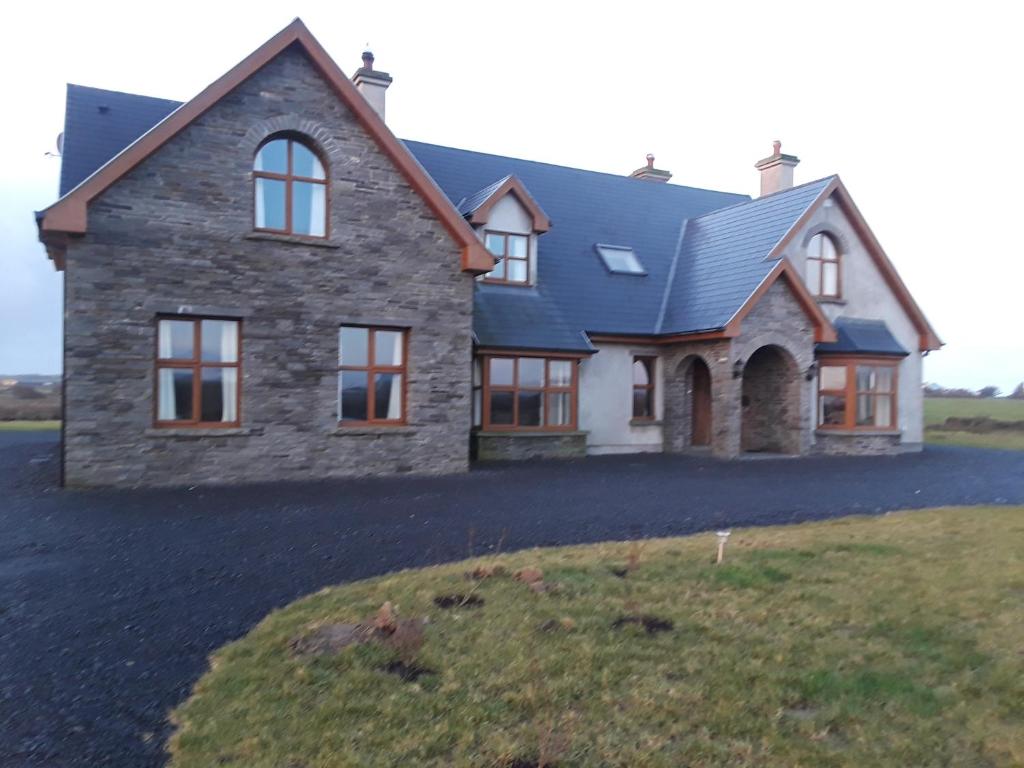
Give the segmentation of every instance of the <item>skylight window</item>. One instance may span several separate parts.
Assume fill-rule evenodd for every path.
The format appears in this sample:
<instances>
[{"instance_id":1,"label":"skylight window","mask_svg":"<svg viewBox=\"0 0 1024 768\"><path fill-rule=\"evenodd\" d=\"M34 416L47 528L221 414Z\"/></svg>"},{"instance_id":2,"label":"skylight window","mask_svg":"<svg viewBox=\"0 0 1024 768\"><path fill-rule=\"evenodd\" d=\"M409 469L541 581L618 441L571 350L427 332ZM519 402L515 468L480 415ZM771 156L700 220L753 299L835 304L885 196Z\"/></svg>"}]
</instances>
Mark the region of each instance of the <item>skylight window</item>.
<instances>
[{"instance_id":1,"label":"skylight window","mask_svg":"<svg viewBox=\"0 0 1024 768\"><path fill-rule=\"evenodd\" d=\"M602 259L608 271L614 274L622 274L645 275L646 271L635 255L632 247L601 244L596 244L595 248Z\"/></svg>"}]
</instances>

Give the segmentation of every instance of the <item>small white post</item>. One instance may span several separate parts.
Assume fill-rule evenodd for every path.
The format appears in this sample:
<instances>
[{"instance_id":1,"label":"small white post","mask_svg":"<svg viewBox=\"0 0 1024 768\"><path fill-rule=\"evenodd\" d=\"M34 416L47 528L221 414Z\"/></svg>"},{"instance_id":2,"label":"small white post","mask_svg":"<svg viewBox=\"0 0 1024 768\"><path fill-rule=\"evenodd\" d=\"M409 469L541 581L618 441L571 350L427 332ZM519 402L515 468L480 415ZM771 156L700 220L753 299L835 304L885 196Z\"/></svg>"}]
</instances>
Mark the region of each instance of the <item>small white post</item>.
<instances>
[{"instance_id":1,"label":"small white post","mask_svg":"<svg viewBox=\"0 0 1024 768\"><path fill-rule=\"evenodd\" d=\"M716 532L718 544L716 564L722 563L724 559L724 552L726 543L731 533L732 532L728 530Z\"/></svg>"}]
</instances>

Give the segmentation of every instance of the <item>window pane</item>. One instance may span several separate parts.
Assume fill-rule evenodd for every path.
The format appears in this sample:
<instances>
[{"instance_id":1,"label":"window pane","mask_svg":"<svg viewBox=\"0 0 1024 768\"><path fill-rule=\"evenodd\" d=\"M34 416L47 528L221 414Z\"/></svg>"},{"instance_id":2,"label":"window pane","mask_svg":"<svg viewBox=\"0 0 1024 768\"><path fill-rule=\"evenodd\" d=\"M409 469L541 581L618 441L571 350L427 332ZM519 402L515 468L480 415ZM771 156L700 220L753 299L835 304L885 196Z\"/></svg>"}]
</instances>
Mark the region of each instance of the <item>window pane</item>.
<instances>
[{"instance_id":1,"label":"window pane","mask_svg":"<svg viewBox=\"0 0 1024 768\"><path fill-rule=\"evenodd\" d=\"M821 264L822 274L822 294L828 296L837 296L839 292L838 278L839 270L839 266L837 262L825 262Z\"/></svg>"},{"instance_id":2,"label":"window pane","mask_svg":"<svg viewBox=\"0 0 1024 768\"><path fill-rule=\"evenodd\" d=\"M844 425L846 416L846 402L845 397L834 395L824 395L819 398L819 424L824 425Z\"/></svg>"},{"instance_id":3,"label":"window pane","mask_svg":"<svg viewBox=\"0 0 1024 768\"><path fill-rule=\"evenodd\" d=\"M374 364L378 366L401 365L403 356L403 333L399 331L376 330L374 334Z\"/></svg>"},{"instance_id":4,"label":"window pane","mask_svg":"<svg viewBox=\"0 0 1024 768\"><path fill-rule=\"evenodd\" d=\"M292 193L292 229L293 233L321 237L325 236L326 220L326 185L306 182L293 182Z\"/></svg>"},{"instance_id":5,"label":"window pane","mask_svg":"<svg viewBox=\"0 0 1024 768\"><path fill-rule=\"evenodd\" d=\"M510 235L508 238L508 256L513 258L526 259L528 254L528 237L519 235Z\"/></svg>"},{"instance_id":6,"label":"window pane","mask_svg":"<svg viewBox=\"0 0 1024 768\"><path fill-rule=\"evenodd\" d=\"M547 395L548 403L548 424L551 426L566 426L572 424L571 413L571 395L568 393L550 393Z\"/></svg>"},{"instance_id":7,"label":"window pane","mask_svg":"<svg viewBox=\"0 0 1024 768\"><path fill-rule=\"evenodd\" d=\"M514 394L511 392L500 392L491 392L490 397L490 423L496 425L513 425L513 402Z\"/></svg>"},{"instance_id":8,"label":"window pane","mask_svg":"<svg viewBox=\"0 0 1024 768\"><path fill-rule=\"evenodd\" d=\"M806 264L807 274L807 285L812 294L816 295L820 295L821 289L821 262L814 259L808 259Z\"/></svg>"},{"instance_id":9,"label":"window pane","mask_svg":"<svg viewBox=\"0 0 1024 768\"><path fill-rule=\"evenodd\" d=\"M262 147L257 154L254 165L255 170L283 174L287 174L287 139L278 139L269 142Z\"/></svg>"},{"instance_id":10,"label":"window pane","mask_svg":"<svg viewBox=\"0 0 1024 768\"><path fill-rule=\"evenodd\" d=\"M489 383L493 386L511 386L513 383L514 360L510 358L490 358Z\"/></svg>"},{"instance_id":11,"label":"window pane","mask_svg":"<svg viewBox=\"0 0 1024 768\"><path fill-rule=\"evenodd\" d=\"M319 179L324 179L325 175L323 167L316 155L310 149L298 142L293 142L293 168L292 172L294 176L298 176Z\"/></svg>"},{"instance_id":12,"label":"window pane","mask_svg":"<svg viewBox=\"0 0 1024 768\"><path fill-rule=\"evenodd\" d=\"M652 391L645 388L633 388L633 418L651 418L653 414Z\"/></svg>"},{"instance_id":13,"label":"window pane","mask_svg":"<svg viewBox=\"0 0 1024 768\"><path fill-rule=\"evenodd\" d=\"M193 370L163 368L158 370L158 420L165 421L187 421L193 418L192 408L193 396Z\"/></svg>"},{"instance_id":14,"label":"window pane","mask_svg":"<svg viewBox=\"0 0 1024 768\"><path fill-rule=\"evenodd\" d=\"M646 385L650 384L649 368L648 361L644 360L635 360L633 364L633 385Z\"/></svg>"},{"instance_id":15,"label":"window pane","mask_svg":"<svg viewBox=\"0 0 1024 768\"><path fill-rule=\"evenodd\" d=\"M519 407L519 418L518 425L527 427L534 426L541 426L543 422L542 418L544 402L544 396L542 392L518 391Z\"/></svg>"},{"instance_id":16,"label":"window pane","mask_svg":"<svg viewBox=\"0 0 1024 768\"><path fill-rule=\"evenodd\" d=\"M643 268L632 249L607 246L598 246L597 249L604 262L607 269L612 272L638 274L643 273Z\"/></svg>"},{"instance_id":17,"label":"window pane","mask_svg":"<svg viewBox=\"0 0 1024 768\"><path fill-rule=\"evenodd\" d=\"M163 359L194 359L194 325L193 321L173 320L160 320L158 324L158 358Z\"/></svg>"},{"instance_id":18,"label":"window pane","mask_svg":"<svg viewBox=\"0 0 1024 768\"><path fill-rule=\"evenodd\" d=\"M874 407L875 397L872 395L857 395L857 405L856 424L859 426L872 425L874 422Z\"/></svg>"},{"instance_id":19,"label":"window pane","mask_svg":"<svg viewBox=\"0 0 1024 768\"><path fill-rule=\"evenodd\" d=\"M507 272L506 279L511 282L525 283L527 281L528 269L528 263L524 260L511 259L506 261L506 266Z\"/></svg>"},{"instance_id":20,"label":"window pane","mask_svg":"<svg viewBox=\"0 0 1024 768\"><path fill-rule=\"evenodd\" d=\"M893 391L893 369L888 367L880 367L876 369L877 379L877 391L881 393Z\"/></svg>"},{"instance_id":21,"label":"window pane","mask_svg":"<svg viewBox=\"0 0 1024 768\"><path fill-rule=\"evenodd\" d=\"M518 369L518 387L535 387L540 388L545 385L544 379L545 373L545 362L543 358L519 358Z\"/></svg>"},{"instance_id":22,"label":"window pane","mask_svg":"<svg viewBox=\"0 0 1024 768\"><path fill-rule=\"evenodd\" d=\"M339 364L347 366L368 366L368 343L369 331L365 328L341 326L339 336Z\"/></svg>"},{"instance_id":23,"label":"window pane","mask_svg":"<svg viewBox=\"0 0 1024 768\"><path fill-rule=\"evenodd\" d=\"M237 422L237 370L233 368L204 367L201 372L200 420L204 422Z\"/></svg>"},{"instance_id":24,"label":"window pane","mask_svg":"<svg viewBox=\"0 0 1024 768\"><path fill-rule=\"evenodd\" d=\"M201 320L201 360L208 362L219 362L232 363L238 361L238 334L236 321L222 320Z\"/></svg>"},{"instance_id":25,"label":"window pane","mask_svg":"<svg viewBox=\"0 0 1024 768\"><path fill-rule=\"evenodd\" d=\"M876 397L875 408L875 418L874 425L880 427L889 427L893 426L892 399L890 395Z\"/></svg>"},{"instance_id":26,"label":"window pane","mask_svg":"<svg viewBox=\"0 0 1024 768\"><path fill-rule=\"evenodd\" d=\"M504 259L497 261L493 269L484 275L485 279L501 280L505 280L505 269L506 263Z\"/></svg>"},{"instance_id":27,"label":"window pane","mask_svg":"<svg viewBox=\"0 0 1024 768\"><path fill-rule=\"evenodd\" d=\"M834 241L827 235L820 234L816 236L820 241L821 245L820 252L822 259L828 261L835 261L838 256Z\"/></svg>"},{"instance_id":28,"label":"window pane","mask_svg":"<svg viewBox=\"0 0 1024 768\"><path fill-rule=\"evenodd\" d=\"M363 371L340 371L339 376L339 421L367 421L367 373Z\"/></svg>"},{"instance_id":29,"label":"window pane","mask_svg":"<svg viewBox=\"0 0 1024 768\"><path fill-rule=\"evenodd\" d=\"M374 419L400 420L402 416L402 374L389 374L375 374L374 389Z\"/></svg>"},{"instance_id":30,"label":"window pane","mask_svg":"<svg viewBox=\"0 0 1024 768\"><path fill-rule=\"evenodd\" d=\"M822 254L822 234L815 234L808 243L807 252L808 258L815 259L820 259Z\"/></svg>"},{"instance_id":31,"label":"window pane","mask_svg":"<svg viewBox=\"0 0 1024 768\"><path fill-rule=\"evenodd\" d=\"M856 388L858 392L866 392L873 391L876 386L876 377L875 368L868 366L857 366L856 371Z\"/></svg>"},{"instance_id":32,"label":"window pane","mask_svg":"<svg viewBox=\"0 0 1024 768\"><path fill-rule=\"evenodd\" d=\"M570 387L572 383L572 374L573 362L565 360L551 360L549 363L548 373L549 377L549 386L554 387Z\"/></svg>"},{"instance_id":33,"label":"window pane","mask_svg":"<svg viewBox=\"0 0 1024 768\"><path fill-rule=\"evenodd\" d=\"M488 251L495 256L504 256L505 240L504 235L487 234L485 238L485 244Z\"/></svg>"},{"instance_id":34,"label":"window pane","mask_svg":"<svg viewBox=\"0 0 1024 768\"><path fill-rule=\"evenodd\" d=\"M286 185L284 181L257 178L255 193L255 224L257 228L282 230L286 228L285 213L285 193Z\"/></svg>"},{"instance_id":35,"label":"window pane","mask_svg":"<svg viewBox=\"0 0 1024 768\"><path fill-rule=\"evenodd\" d=\"M819 378L819 390L845 390L847 383L846 377L847 371L846 366L824 366L820 369Z\"/></svg>"}]
</instances>

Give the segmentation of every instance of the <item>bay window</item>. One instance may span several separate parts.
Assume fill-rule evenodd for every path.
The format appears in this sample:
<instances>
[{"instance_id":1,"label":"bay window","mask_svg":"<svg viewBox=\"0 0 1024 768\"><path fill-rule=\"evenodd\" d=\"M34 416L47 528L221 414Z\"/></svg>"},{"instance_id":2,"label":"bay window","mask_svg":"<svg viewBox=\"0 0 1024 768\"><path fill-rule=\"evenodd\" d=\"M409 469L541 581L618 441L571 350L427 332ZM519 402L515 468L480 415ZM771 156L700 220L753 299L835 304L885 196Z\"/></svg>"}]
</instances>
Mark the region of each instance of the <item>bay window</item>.
<instances>
[{"instance_id":1,"label":"bay window","mask_svg":"<svg viewBox=\"0 0 1024 768\"><path fill-rule=\"evenodd\" d=\"M825 429L851 430L897 429L897 361L883 360L830 360L821 360L818 376L818 427Z\"/></svg>"},{"instance_id":2,"label":"bay window","mask_svg":"<svg viewBox=\"0 0 1024 768\"><path fill-rule=\"evenodd\" d=\"M576 410L577 376L575 359L496 355L482 357L483 377L480 389L481 405L481 425L484 430L528 430L545 431L572 430L576 428Z\"/></svg>"},{"instance_id":3,"label":"bay window","mask_svg":"<svg viewBox=\"0 0 1024 768\"><path fill-rule=\"evenodd\" d=\"M239 397L241 376L239 320L174 316L157 319L156 391L156 426L173 426L230 427L239 425Z\"/></svg>"}]
</instances>

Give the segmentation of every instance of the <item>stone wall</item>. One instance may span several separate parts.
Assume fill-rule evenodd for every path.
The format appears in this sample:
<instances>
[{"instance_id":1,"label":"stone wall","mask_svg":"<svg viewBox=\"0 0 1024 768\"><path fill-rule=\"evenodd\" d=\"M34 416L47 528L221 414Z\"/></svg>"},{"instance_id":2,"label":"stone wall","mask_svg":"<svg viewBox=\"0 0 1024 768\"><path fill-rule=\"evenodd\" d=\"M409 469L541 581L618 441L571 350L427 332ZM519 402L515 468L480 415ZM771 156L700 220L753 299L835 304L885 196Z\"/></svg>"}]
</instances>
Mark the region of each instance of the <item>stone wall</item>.
<instances>
[{"instance_id":1,"label":"stone wall","mask_svg":"<svg viewBox=\"0 0 1024 768\"><path fill-rule=\"evenodd\" d=\"M762 347L747 360L742 376L742 396L741 451L797 454L801 449L801 421L800 378L795 363L788 353L776 347Z\"/></svg>"},{"instance_id":2,"label":"stone wall","mask_svg":"<svg viewBox=\"0 0 1024 768\"><path fill-rule=\"evenodd\" d=\"M490 433L478 432L473 434L472 441L474 458L481 461L494 460L516 460L542 458L577 458L587 454L587 433L580 431L554 433L526 433L520 432Z\"/></svg>"},{"instance_id":3,"label":"stone wall","mask_svg":"<svg viewBox=\"0 0 1024 768\"><path fill-rule=\"evenodd\" d=\"M68 248L65 286L66 478L70 485L165 485L312 478L405 472L443 473L467 469L470 408L472 277L460 272L459 249L431 212L299 50L289 48L90 204L88 234ZM236 317L242 319L241 429L211 431L153 429L156 315L181 309L187 313ZM252 159L261 140L280 130L297 130L308 136L326 159L329 182L329 239L318 244L253 232ZM338 326L347 322L408 327L408 427L348 430L337 427Z\"/></svg>"},{"instance_id":4,"label":"stone wall","mask_svg":"<svg viewBox=\"0 0 1024 768\"><path fill-rule=\"evenodd\" d=\"M818 430L815 436L814 453L826 455L894 455L902 452L900 434L887 434L847 432L841 433L830 433L825 430Z\"/></svg>"}]
</instances>

